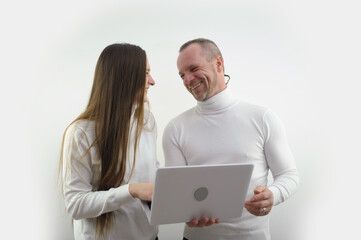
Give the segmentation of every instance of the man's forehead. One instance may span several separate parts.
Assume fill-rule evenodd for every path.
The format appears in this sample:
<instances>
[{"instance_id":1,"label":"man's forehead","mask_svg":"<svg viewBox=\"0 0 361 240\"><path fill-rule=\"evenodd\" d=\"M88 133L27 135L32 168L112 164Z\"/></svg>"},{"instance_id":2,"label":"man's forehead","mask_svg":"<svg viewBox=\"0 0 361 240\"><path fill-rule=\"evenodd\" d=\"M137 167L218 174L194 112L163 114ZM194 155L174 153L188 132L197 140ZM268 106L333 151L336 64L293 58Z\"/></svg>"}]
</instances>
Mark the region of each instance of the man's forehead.
<instances>
[{"instance_id":1,"label":"man's forehead","mask_svg":"<svg viewBox=\"0 0 361 240\"><path fill-rule=\"evenodd\" d=\"M194 43L188 46L180 52L180 55L203 55L201 54L202 52L202 47L198 44Z\"/></svg>"},{"instance_id":2,"label":"man's forehead","mask_svg":"<svg viewBox=\"0 0 361 240\"><path fill-rule=\"evenodd\" d=\"M200 50L202 49L198 48L193 48L192 45L188 47L181 52L179 54L177 61L177 66L180 67L184 68L188 68L199 63L202 57L203 57Z\"/></svg>"}]
</instances>

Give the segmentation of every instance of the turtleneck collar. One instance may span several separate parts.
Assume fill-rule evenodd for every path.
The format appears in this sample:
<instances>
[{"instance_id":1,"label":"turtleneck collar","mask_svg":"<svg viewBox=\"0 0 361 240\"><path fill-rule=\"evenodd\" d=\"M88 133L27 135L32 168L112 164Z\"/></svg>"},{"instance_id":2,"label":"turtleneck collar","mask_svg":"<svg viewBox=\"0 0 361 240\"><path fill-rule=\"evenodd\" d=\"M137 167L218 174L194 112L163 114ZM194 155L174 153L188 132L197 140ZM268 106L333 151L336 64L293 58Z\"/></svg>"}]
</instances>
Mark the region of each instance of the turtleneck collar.
<instances>
[{"instance_id":1,"label":"turtleneck collar","mask_svg":"<svg viewBox=\"0 0 361 240\"><path fill-rule=\"evenodd\" d=\"M235 97L234 98L229 89L225 88L224 90L213 96L205 101L197 101L197 105L196 109L199 113L204 114L212 114L216 113L221 112L227 109L231 106L239 102Z\"/></svg>"}]
</instances>

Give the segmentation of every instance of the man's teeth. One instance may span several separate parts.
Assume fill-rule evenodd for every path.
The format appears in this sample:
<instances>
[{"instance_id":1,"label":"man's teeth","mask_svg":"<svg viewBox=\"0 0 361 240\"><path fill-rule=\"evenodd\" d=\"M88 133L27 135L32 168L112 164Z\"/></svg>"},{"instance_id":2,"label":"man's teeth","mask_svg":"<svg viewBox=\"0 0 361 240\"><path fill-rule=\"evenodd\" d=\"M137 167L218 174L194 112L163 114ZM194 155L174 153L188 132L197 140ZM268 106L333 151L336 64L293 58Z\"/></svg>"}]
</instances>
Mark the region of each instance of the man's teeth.
<instances>
[{"instance_id":1,"label":"man's teeth","mask_svg":"<svg viewBox=\"0 0 361 240\"><path fill-rule=\"evenodd\" d=\"M193 90L199 86L200 86L202 82L199 82L198 84L190 88L192 90Z\"/></svg>"}]
</instances>

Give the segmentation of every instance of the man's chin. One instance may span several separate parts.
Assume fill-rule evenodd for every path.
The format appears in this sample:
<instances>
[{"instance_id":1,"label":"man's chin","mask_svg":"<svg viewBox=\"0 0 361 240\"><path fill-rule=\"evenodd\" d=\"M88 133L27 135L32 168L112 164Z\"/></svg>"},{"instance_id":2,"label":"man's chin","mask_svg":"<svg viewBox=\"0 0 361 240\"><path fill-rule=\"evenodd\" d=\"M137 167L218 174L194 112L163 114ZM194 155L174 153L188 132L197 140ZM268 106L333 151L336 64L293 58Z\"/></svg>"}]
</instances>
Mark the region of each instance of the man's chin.
<instances>
[{"instance_id":1,"label":"man's chin","mask_svg":"<svg viewBox=\"0 0 361 240\"><path fill-rule=\"evenodd\" d=\"M207 100L207 94L197 94L199 95L195 94L192 94L194 98L198 101L203 101Z\"/></svg>"}]
</instances>

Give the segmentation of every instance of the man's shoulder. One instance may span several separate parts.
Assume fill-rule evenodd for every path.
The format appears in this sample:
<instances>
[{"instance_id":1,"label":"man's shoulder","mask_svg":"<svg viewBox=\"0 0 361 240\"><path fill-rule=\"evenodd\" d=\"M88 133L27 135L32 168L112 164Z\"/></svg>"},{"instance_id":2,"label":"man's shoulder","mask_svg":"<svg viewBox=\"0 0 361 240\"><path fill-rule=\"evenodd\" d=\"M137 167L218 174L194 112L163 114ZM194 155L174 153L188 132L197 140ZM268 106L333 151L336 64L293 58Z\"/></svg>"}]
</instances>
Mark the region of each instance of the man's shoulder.
<instances>
[{"instance_id":1,"label":"man's shoulder","mask_svg":"<svg viewBox=\"0 0 361 240\"><path fill-rule=\"evenodd\" d=\"M175 122L179 121L183 121L183 120L193 116L196 114L196 110L195 112L196 107L195 106L179 114L170 121L175 121Z\"/></svg>"},{"instance_id":2,"label":"man's shoulder","mask_svg":"<svg viewBox=\"0 0 361 240\"><path fill-rule=\"evenodd\" d=\"M169 121L167 125L168 127L172 126L177 128L183 126L188 123L190 122L197 117L196 108L195 106L181 113L174 117Z\"/></svg>"},{"instance_id":3,"label":"man's shoulder","mask_svg":"<svg viewBox=\"0 0 361 240\"><path fill-rule=\"evenodd\" d=\"M239 102L236 107L238 111L240 111L245 114L255 115L259 115L262 116L268 111L269 111L268 107L252 103L251 103L244 101L239 101Z\"/></svg>"}]
</instances>

